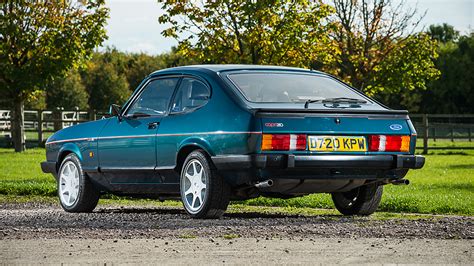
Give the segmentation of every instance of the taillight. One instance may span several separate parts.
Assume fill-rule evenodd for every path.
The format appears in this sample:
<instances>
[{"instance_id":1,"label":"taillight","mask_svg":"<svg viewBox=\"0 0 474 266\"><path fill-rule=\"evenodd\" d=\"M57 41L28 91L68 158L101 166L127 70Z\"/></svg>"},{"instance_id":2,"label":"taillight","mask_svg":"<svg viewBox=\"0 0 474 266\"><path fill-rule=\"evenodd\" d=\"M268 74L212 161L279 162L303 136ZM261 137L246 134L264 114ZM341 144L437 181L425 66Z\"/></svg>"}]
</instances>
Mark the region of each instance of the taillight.
<instances>
[{"instance_id":1,"label":"taillight","mask_svg":"<svg viewBox=\"0 0 474 266\"><path fill-rule=\"evenodd\" d=\"M306 140L307 138L305 134L262 134L262 141L261 150L281 150L285 151L292 150L306 150Z\"/></svg>"},{"instance_id":2,"label":"taillight","mask_svg":"<svg viewBox=\"0 0 474 266\"><path fill-rule=\"evenodd\" d=\"M369 138L369 151L380 151L403 152L408 152L410 147L410 136L406 136L382 135L370 135Z\"/></svg>"}]
</instances>

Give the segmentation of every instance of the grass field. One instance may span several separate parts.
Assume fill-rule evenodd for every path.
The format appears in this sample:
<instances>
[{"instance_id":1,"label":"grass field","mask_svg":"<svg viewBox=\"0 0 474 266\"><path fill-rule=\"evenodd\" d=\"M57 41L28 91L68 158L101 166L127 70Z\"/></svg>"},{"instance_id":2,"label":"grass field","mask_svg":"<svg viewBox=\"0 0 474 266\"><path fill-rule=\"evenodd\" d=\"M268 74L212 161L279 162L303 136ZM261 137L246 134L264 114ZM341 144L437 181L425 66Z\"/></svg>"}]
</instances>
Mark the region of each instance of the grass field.
<instances>
[{"instance_id":1,"label":"grass field","mask_svg":"<svg viewBox=\"0 0 474 266\"><path fill-rule=\"evenodd\" d=\"M474 150L432 150L429 154L424 168L420 170L410 171L407 177L412 183L407 186L399 186L389 185L384 187L384 195L379 210L386 212L398 212L443 214L474 215ZM51 175L42 173L39 164L45 157L44 149L31 149L21 154L16 154L10 149L0 149L0 194L3 200L17 196L40 196L49 197L55 196L56 191L54 180ZM236 206L248 205L253 206L276 206L288 208L321 208L330 209L334 207L329 194L314 194L308 196L286 200L265 198L261 197L243 202ZM467 142L463 143L446 141L446 143L436 142L440 145L450 145L474 147L473 143Z\"/></svg>"}]
</instances>

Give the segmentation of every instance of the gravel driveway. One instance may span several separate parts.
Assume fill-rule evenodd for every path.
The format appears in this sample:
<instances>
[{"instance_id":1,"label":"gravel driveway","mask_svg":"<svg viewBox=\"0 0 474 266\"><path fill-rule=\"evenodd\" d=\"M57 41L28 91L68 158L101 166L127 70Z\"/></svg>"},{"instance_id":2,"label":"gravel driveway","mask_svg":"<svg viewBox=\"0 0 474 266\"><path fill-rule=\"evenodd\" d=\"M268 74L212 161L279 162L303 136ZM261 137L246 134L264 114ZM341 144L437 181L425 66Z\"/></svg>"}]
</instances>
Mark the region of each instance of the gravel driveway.
<instances>
[{"instance_id":1,"label":"gravel driveway","mask_svg":"<svg viewBox=\"0 0 474 266\"><path fill-rule=\"evenodd\" d=\"M369 217L315 216L305 216L252 213L231 213L218 220L191 220L180 208L100 207L92 214L69 214L53 204L22 204L0 204L0 253L2 261L31 263L38 262L154 262L158 257L161 262L180 263L194 263L186 260L185 254L198 258L196 262L233 263L255 262L260 261L279 263L310 263L315 260L321 262L336 262L439 263L473 263L474 217L438 216L427 219L406 220L402 219L377 220Z\"/></svg>"}]
</instances>

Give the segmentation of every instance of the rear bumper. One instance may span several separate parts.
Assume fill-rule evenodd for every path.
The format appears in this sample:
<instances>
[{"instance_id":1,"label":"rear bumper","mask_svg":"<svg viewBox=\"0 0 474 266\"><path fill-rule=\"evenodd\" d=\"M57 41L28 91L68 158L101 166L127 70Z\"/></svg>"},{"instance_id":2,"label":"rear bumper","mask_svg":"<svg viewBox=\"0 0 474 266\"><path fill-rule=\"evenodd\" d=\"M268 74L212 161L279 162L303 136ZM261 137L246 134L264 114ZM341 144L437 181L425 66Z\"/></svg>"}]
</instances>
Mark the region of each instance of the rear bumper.
<instances>
[{"instance_id":1,"label":"rear bumper","mask_svg":"<svg viewBox=\"0 0 474 266\"><path fill-rule=\"evenodd\" d=\"M419 169L424 166L425 160L424 156L414 155L299 155L267 154L257 154L255 155L238 155L216 156L212 157L212 161L218 170L261 169L339 169L343 168L362 169L393 170L400 169Z\"/></svg>"},{"instance_id":2,"label":"rear bumper","mask_svg":"<svg viewBox=\"0 0 474 266\"><path fill-rule=\"evenodd\" d=\"M41 168L44 173L50 173L54 175L55 177L57 174L56 168L56 164L55 162L43 161L45 162L41 162Z\"/></svg>"}]
</instances>

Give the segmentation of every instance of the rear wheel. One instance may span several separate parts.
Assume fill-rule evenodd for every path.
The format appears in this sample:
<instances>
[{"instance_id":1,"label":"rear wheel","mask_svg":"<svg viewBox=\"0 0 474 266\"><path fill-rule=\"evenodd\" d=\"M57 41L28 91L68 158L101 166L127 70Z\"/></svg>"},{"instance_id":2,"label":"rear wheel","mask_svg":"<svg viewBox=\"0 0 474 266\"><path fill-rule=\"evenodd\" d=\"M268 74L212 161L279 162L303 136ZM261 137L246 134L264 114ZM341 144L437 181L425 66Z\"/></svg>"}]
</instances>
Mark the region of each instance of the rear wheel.
<instances>
[{"instance_id":1,"label":"rear wheel","mask_svg":"<svg viewBox=\"0 0 474 266\"><path fill-rule=\"evenodd\" d=\"M68 212L92 212L97 205L99 199L100 193L92 184L84 173L83 173L80 161L75 154L69 154L64 159L59 169L58 184L58 194L60 201L60 203L64 210Z\"/></svg>"},{"instance_id":2,"label":"rear wheel","mask_svg":"<svg viewBox=\"0 0 474 266\"><path fill-rule=\"evenodd\" d=\"M181 197L185 210L194 218L220 218L227 208L229 201L230 187L223 179L223 178L210 168L210 162L208 158L202 150L197 150L190 153L187 157L184 163L181 171L180 184Z\"/></svg>"},{"instance_id":3,"label":"rear wheel","mask_svg":"<svg viewBox=\"0 0 474 266\"><path fill-rule=\"evenodd\" d=\"M359 187L347 192L340 192L332 193L332 198L335 205L338 211L345 215L369 215L374 213L378 207L380 203L382 196L383 190L383 186L376 184L370 184L363 186Z\"/></svg>"}]
</instances>

